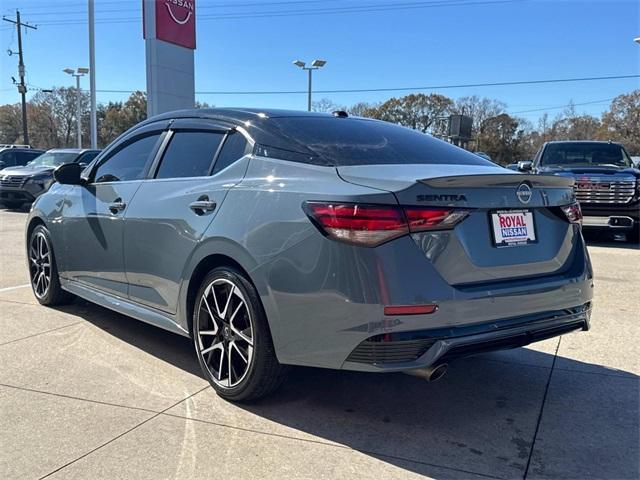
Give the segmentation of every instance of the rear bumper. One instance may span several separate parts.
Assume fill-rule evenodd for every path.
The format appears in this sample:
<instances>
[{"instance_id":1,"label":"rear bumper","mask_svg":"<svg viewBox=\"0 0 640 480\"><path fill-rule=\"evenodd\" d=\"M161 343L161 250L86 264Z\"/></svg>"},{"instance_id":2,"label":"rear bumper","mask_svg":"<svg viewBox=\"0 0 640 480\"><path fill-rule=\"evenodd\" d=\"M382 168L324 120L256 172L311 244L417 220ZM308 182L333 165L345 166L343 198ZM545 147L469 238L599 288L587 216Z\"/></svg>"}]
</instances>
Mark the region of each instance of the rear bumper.
<instances>
[{"instance_id":1,"label":"rear bumper","mask_svg":"<svg viewBox=\"0 0 640 480\"><path fill-rule=\"evenodd\" d=\"M362 342L349 356L343 365L343 369L373 372L396 372L428 367L447 362L454 359L486 352L520 347L577 330L588 331L591 312L591 303L586 303L575 308L467 326L447 329L436 329L412 332L408 340L406 334L395 340L391 337L377 336Z\"/></svg>"},{"instance_id":2,"label":"rear bumper","mask_svg":"<svg viewBox=\"0 0 640 480\"><path fill-rule=\"evenodd\" d=\"M634 202L627 205L596 206L587 204L581 204L583 215L583 228L588 229L604 229L620 231L629 230L640 224L640 202Z\"/></svg>"}]
</instances>

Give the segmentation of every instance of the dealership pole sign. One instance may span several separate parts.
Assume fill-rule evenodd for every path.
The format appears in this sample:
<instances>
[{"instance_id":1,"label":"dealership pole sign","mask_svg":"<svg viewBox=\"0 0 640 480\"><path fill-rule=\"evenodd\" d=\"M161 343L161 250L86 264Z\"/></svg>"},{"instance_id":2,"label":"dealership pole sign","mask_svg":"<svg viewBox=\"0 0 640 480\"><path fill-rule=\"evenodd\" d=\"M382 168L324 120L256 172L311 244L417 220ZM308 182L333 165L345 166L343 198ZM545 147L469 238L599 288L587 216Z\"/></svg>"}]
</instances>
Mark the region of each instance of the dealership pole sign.
<instances>
[{"instance_id":1,"label":"dealership pole sign","mask_svg":"<svg viewBox=\"0 0 640 480\"><path fill-rule=\"evenodd\" d=\"M168 111L194 107L195 99L194 64L194 50L196 46L196 0L143 0L143 31L146 49L146 58L148 114L150 116Z\"/></svg>"}]
</instances>

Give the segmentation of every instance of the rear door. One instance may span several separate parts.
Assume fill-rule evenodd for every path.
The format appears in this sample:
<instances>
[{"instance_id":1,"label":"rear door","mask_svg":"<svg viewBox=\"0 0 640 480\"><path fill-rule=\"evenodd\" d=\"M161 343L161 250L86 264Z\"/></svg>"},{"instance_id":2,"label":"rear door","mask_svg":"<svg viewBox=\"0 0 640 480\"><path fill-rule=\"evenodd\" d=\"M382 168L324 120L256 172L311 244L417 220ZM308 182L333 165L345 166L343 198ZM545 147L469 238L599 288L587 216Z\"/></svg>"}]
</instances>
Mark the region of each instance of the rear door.
<instances>
[{"instance_id":1,"label":"rear door","mask_svg":"<svg viewBox=\"0 0 640 480\"><path fill-rule=\"evenodd\" d=\"M125 297L127 296L127 284L124 266L123 247L124 216L149 169L163 139L167 122L144 127L125 138L117 144L93 167L87 185L77 186L70 186L64 202L62 219L65 249L61 272L64 277L83 283L94 288Z\"/></svg>"},{"instance_id":2,"label":"rear door","mask_svg":"<svg viewBox=\"0 0 640 480\"><path fill-rule=\"evenodd\" d=\"M124 254L130 298L140 303L171 313L175 313L183 273L188 260L207 228L214 219L229 189L243 178L247 163L236 161L246 154L248 142L241 133L224 126L206 121L185 119L175 121L168 132L163 150L152 170L150 179L144 181L126 214L124 236Z\"/></svg>"}]
</instances>

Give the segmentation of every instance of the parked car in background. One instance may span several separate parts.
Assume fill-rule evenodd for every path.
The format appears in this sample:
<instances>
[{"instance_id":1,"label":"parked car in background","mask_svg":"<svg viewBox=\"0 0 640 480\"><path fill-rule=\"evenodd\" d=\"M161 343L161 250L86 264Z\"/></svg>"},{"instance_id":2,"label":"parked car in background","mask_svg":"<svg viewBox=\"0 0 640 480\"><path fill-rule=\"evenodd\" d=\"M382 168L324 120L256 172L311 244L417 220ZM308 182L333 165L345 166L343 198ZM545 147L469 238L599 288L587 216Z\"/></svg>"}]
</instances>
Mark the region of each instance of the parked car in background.
<instances>
[{"instance_id":1,"label":"parked car in background","mask_svg":"<svg viewBox=\"0 0 640 480\"><path fill-rule=\"evenodd\" d=\"M477 155L486 160L493 162L492 158L486 153L484 152L473 152Z\"/></svg>"},{"instance_id":2,"label":"parked car in background","mask_svg":"<svg viewBox=\"0 0 640 480\"><path fill-rule=\"evenodd\" d=\"M582 141L556 141L545 143L538 152L533 162L520 162L521 170L542 174L551 174L573 178L575 182L575 192L583 213L583 228L588 229L608 230L621 239L633 231L637 235L640 222L640 170L634 167L630 157L621 144L610 142Z\"/></svg>"},{"instance_id":3,"label":"parked car in background","mask_svg":"<svg viewBox=\"0 0 640 480\"><path fill-rule=\"evenodd\" d=\"M512 163L505 166L505 168L510 169L508 170L518 171L519 169L519 162L517 163Z\"/></svg>"},{"instance_id":4,"label":"parked car in background","mask_svg":"<svg viewBox=\"0 0 640 480\"><path fill-rule=\"evenodd\" d=\"M22 148L27 149L32 148L31 145L25 144L0 144L0 149L11 148Z\"/></svg>"},{"instance_id":5,"label":"parked car in background","mask_svg":"<svg viewBox=\"0 0 640 480\"><path fill-rule=\"evenodd\" d=\"M38 196L47 191L54 181L53 172L56 167L66 163L77 163L86 166L99 154L101 150L77 149L51 149L37 156L25 165L10 167L0 170L0 203L11 209L19 208L25 203L33 202Z\"/></svg>"},{"instance_id":6,"label":"parked car in background","mask_svg":"<svg viewBox=\"0 0 640 480\"><path fill-rule=\"evenodd\" d=\"M4 148L0 147L0 170L11 167L19 166L23 166L45 152L44 150L33 149L29 148L7 147Z\"/></svg>"},{"instance_id":7,"label":"parked car in background","mask_svg":"<svg viewBox=\"0 0 640 480\"><path fill-rule=\"evenodd\" d=\"M580 210L574 199L571 178L517 174L439 139L390 123L335 114L270 110L204 109L167 113L144 121L116 140L84 172L75 164L62 165L54 172L58 182L35 202L27 219L26 244L32 289L40 304L51 305L69 301L70 293L191 339L204 374L221 397L243 402L265 396L280 384L288 364L373 372L409 372L433 381L443 375L452 359L490 350L516 347L569 332L588 329L594 281L580 226Z\"/></svg>"}]
</instances>

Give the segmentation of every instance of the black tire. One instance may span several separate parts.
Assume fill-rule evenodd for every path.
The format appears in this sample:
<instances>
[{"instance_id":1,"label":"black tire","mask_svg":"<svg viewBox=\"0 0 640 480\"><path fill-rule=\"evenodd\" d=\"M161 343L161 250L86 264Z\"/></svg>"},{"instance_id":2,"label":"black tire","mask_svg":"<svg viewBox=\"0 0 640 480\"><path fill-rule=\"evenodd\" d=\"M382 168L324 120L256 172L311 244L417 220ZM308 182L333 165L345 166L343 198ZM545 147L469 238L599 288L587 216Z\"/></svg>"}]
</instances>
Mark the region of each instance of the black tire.
<instances>
[{"instance_id":1,"label":"black tire","mask_svg":"<svg viewBox=\"0 0 640 480\"><path fill-rule=\"evenodd\" d=\"M265 313L255 288L241 273L231 267L219 267L212 270L204 279L196 297L193 312L193 339L197 357L203 372L218 395L225 399L236 402L251 402L270 394L282 384L287 369L278 362ZM224 302L225 290L231 300L226 301L227 306L220 316L218 305ZM236 368L245 373L241 376L236 372ZM237 384L232 384L235 373ZM235 286L240 292L235 292L231 286ZM226 386L224 376L225 369L227 373ZM223 363L231 362L230 366ZM214 344L220 347L215 349Z\"/></svg>"},{"instance_id":2,"label":"black tire","mask_svg":"<svg viewBox=\"0 0 640 480\"><path fill-rule=\"evenodd\" d=\"M8 209L16 210L19 209L23 206L24 202L18 201L8 201L4 200L3 199L2 204Z\"/></svg>"},{"instance_id":3,"label":"black tire","mask_svg":"<svg viewBox=\"0 0 640 480\"><path fill-rule=\"evenodd\" d=\"M34 295L40 304L48 306L53 306L67 304L73 300L73 295L61 289L52 242L48 229L42 225L38 225L33 229L28 240L27 251L31 287ZM44 241L49 255L48 261L36 258L41 256L37 244L38 241ZM40 278L40 272L43 272L44 276L48 276L48 284L44 278ZM34 248L36 251L34 256Z\"/></svg>"}]
</instances>

